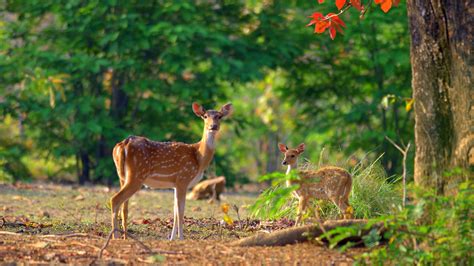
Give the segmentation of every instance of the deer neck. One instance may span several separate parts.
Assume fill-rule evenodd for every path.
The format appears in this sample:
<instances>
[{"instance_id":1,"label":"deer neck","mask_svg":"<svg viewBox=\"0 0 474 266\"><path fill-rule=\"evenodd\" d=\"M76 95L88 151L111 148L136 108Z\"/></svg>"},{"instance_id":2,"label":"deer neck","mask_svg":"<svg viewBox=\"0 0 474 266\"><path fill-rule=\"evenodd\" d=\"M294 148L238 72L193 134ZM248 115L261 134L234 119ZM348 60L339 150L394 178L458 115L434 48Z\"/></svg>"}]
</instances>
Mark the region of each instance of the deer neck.
<instances>
[{"instance_id":1,"label":"deer neck","mask_svg":"<svg viewBox=\"0 0 474 266\"><path fill-rule=\"evenodd\" d=\"M215 150L216 132L209 132L208 130L204 129L203 137L199 143L198 150L198 158L200 171L204 171L209 165L213 157Z\"/></svg>"},{"instance_id":2,"label":"deer neck","mask_svg":"<svg viewBox=\"0 0 474 266\"><path fill-rule=\"evenodd\" d=\"M293 163L295 164L290 165L289 164L286 172L286 175L290 174L291 170L296 169L297 169L297 162Z\"/></svg>"}]
</instances>

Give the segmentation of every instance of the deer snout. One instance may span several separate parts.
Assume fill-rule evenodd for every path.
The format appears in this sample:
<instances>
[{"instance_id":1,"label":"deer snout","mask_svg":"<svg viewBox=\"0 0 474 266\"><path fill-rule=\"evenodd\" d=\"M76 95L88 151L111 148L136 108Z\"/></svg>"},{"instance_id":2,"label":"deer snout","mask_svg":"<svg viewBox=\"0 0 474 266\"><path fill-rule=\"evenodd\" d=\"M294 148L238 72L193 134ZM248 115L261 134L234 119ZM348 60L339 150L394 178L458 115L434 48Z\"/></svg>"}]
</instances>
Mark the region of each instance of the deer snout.
<instances>
[{"instance_id":1,"label":"deer snout","mask_svg":"<svg viewBox=\"0 0 474 266\"><path fill-rule=\"evenodd\" d=\"M209 126L209 130L217 131L219 128L219 126L215 124Z\"/></svg>"}]
</instances>

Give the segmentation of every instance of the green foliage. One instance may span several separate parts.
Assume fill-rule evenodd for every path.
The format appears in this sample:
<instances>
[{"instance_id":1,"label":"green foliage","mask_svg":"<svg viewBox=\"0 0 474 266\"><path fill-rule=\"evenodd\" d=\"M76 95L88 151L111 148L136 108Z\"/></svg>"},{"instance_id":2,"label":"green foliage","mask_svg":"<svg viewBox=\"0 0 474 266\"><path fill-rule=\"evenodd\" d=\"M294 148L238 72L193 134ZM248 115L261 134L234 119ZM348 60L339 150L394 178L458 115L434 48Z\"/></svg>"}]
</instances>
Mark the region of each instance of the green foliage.
<instances>
[{"instance_id":1,"label":"green foliage","mask_svg":"<svg viewBox=\"0 0 474 266\"><path fill-rule=\"evenodd\" d=\"M398 152L383 140L384 135L409 141L413 123L399 102L386 109L380 103L385 94L405 98L410 94L409 41L404 8L393 9L389 17L375 12L368 20L360 20L353 15L344 14L343 21L354 23L342 36L334 41L316 37L304 26L315 3L296 1L243 1L239 2L177 1L61 1L6 1L0 4L6 19L0 22L0 83L3 87L0 99L0 118L10 116L18 122L23 116L24 137L18 147L28 143L41 159L53 162L66 174L90 173L89 181L111 182L116 179L114 166L110 156L113 145L129 135L144 135L155 140L197 142L202 131L201 122L190 110L190 103L197 100L209 108L231 100L236 108L235 115L225 123L215 158L217 175L225 174L230 184L237 180L247 180L278 170L277 141L303 142L312 147L327 145L340 147L341 156L380 148L387 154L382 163L391 173L400 164ZM8 160L17 162L36 160L31 154L23 153ZM63 167L62 161L75 161L76 167ZM317 155L308 150L308 157Z\"/></svg>"},{"instance_id":2,"label":"green foliage","mask_svg":"<svg viewBox=\"0 0 474 266\"><path fill-rule=\"evenodd\" d=\"M402 196L398 185L393 183L388 183L386 173L379 161L381 157L367 165L360 163L352 171L353 180L352 191L349 201L354 210L354 216L357 218L370 218L392 213L400 207L402 202ZM293 171L291 175L287 175L280 173L274 173L263 176L259 179L261 182L271 180L271 185L268 189L264 190L255 203L251 208L251 213L256 217L264 219L277 219L284 216L289 217L296 217L296 212L297 200L293 197L292 193L298 186L286 187L285 181L299 178ZM319 200L315 203L320 212L320 218L333 219L338 218L339 210L332 202L328 201ZM308 163L303 168L317 170L318 166Z\"/></svg>"},{"instance_id":3,"label":"green foliage","mask_svg":"<svg viewBox=\"0 0 474 266\"><path fill-rule=\"evenodd\" d=\"M20 140L19 132L10 130L11 125L14 121L10 117L6 117L4 124L0 124L0 183L11 183L20 180L30 180L30 173L27 166L20 160L29 150L27 145L23 144Z\"/></svg>"},{"instance_id":4,"label":"green foliage","mask_svg":"<svg viewBox=\"0 0 474 266\"><path fill-rule=\"evenodd\" d=\"M382 237L374 231L363 237L365 245L373 248L359 258L358 264L384 265L391 262L400 265L472 265L474 261L474 254L471 249L474 242L474 184L470 180L459 185L456 195L442 196L424 188L412 188L416 201L409 205L404 209L392 215L386 215L370 220L367 226L368 229L372 224L383 222L386 231ZM330 231L325 235L333 248L337 245L340 239L340 235L348 236L360 234L360 228L354 227L338 228L334 231ZM348 243L345 247L353 245L355 243Z\"/></svg>"},{"instance_id":5,"label":"green foliage","mask_svg":"<svg viewBox=\"0 0 474 266\"><path fill-rule=\"evenodd\" d=\"M263 219L278 219L282 217L294 217L296 213L294 211L296 202L293 198L292 192L298 189L299 185L286 186L286 181L298 179L298 175L292 172L288 175L282 173L276 172L258 178L260 182L267 181L271 181L271 186L260 194L253 205L248 208L253 217L257 217Z\"/></svg>"},{"instance_id":6,"label":"green foliage","mask_svg":"<svg viewBox=\"0 0 474 266\"><path fill-rule=\"evenodd\" d=\"M231 84L251 81L260 77L261 69L286 64L293 58L301 54L301 49L291 41L282 13L278 14L281 10L263 10L257 5L248 5L244 2L187 2L134 1L122 2L84 1L8 1L1 6L10 17L0 24L0 40L10 40L1 44L4 53L0 53L2 72L0 82L8 88L2 96L1 102L4 112L17 118L20 113L26 114L25 131L27 138L33 141L34 148L46 151L56 159L74 158L84 182L90 172L91 180L116 181L114 168L110 155L113 145L128 135L145 135L155 140L197 142L201 133L201 120L195 117L190 108L192 101L199 101L209 109L227 100L233 88L223 89L223 83ZM218 170L225 173L230 182L236 175L224 154L218 153ZM236 113L235 121L241 121Z\"/></svg>"},{"instance_id":7,"label":"green foliage","mask_svg":"<svg viewBox=\"0 0 474 266\"><path fill-rule=\"evenodd\" d=\"M402 203L402 195L400 185L394 182L388 182L386 173L380 162L381 156L367 166L359 164L352 170L353 182L353 188L350 199L351 204L354 206L354 215L358 218L369 218L391 213L392 212L400 207Z\"/></svg>"}]
</instances>

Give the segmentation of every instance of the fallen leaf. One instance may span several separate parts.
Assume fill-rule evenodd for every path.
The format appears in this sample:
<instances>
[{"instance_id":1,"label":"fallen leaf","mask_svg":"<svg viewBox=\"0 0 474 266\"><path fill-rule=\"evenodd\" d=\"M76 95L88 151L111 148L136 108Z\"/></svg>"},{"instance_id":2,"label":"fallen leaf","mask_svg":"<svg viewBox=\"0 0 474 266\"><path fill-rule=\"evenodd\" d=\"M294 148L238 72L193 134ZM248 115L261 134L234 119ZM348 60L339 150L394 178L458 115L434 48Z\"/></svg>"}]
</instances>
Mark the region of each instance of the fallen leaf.
<instances>
[{"instance_id":1,"label":"fallen leaf","mask_svg":"<svg viewBox=\"0 0 474 266\"><path fill-rule=\"evenodd\" d=\"M44 255L44 259L50 261L48 260L52 260L56 255L56 253L51 252L49 253L48 253Z\"/></svg>"},{"instance_id":2,"label":"fallen leaf","mask_svg":"<svg viewBox=\"0 0 474 266\"><path fill-rule=\"evenodd\" d=\"M162 263L166 261L166 257L163 255L159 254L155 254L155 255L150 256L143 262L152 263Z\"/></svg>"},{"instance_id":3,"label":"fallen leaf","mask_svg":"<svg viewBox=\"0 0 474 266\"><path fill-rule=\"evenodd\" d=\"M16 195L11 198L14 200L27 200L27 198L20 196Z\"/></svg>"},{"instance_id":4,"label":"fallen leaf","mask_svg":"<svg viewBox=\"0 0 474 266\"><path fill-rule=\"evenodd\" d=\"M221 206L222 213L223 211L226 215L228 213L230 206L228 203L223 203Z\"/></svg>"},{"instance_id":5,"label":"fallen leaf","mask_svg":"<svg viewBox=\"0 0 474 266\"><path fill-rule=\"evenodd\" d=\"M231 225L235 224L234 223L231 217L226 214L224 214L223 220L224 220L226 224Z\"/></svg>"},{"instance_id":6,"label":"fallen leaf","mask_svg":"<svg viewBox=\"0 0 474 266\"><path fill-rule=\"evenodd\" d=\"M84 196L80 194L81 195L77 195L74 199L74 200L79 201L81 201L85 199L85 197Z\"/></svg>"},{"instance_id":7,"label":"fallen leaf","mask_svg":"<svg viewBox=\"0 0 474 266\"><path fill-rule=\"evenodd\" d=\"M41 242L37 242L33 244L32 243L32 247L41 249L44 248L48 247L49 245L49 243L48 242L44 242L40 241Z\"/></svg>"}]
</instances>

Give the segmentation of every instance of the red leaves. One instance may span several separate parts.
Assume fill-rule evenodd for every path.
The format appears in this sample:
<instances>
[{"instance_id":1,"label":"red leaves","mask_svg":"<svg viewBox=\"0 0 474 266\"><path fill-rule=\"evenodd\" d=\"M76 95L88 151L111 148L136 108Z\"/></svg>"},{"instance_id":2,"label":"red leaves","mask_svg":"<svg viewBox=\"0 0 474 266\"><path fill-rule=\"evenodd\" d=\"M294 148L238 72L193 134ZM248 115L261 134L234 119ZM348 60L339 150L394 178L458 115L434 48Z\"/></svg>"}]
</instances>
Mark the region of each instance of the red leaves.
<instances>
[{"instance_id":1,"label":"red leaves","mask_svg":"<svg viewBox=\"0 0 474 266\"><path fill-rule=\"evenodd\" d=\"M399 0L374 0L375 4L380 4L381 9L386 13L391 9L392 5L395 6L397 6L399 4Z\"/></svg>"},{"instance_id":2,"label":"red leaves","mask_svg":"<svg viewBox=\"0 0 474 266\"><path fill-rule=\"evenodd\" d=\"M352 0L350 1L352 6L356 8L358 11L362 11L363 5L362 7L361 0Z\"/></svg>"},{"instance_id":3,"label":"red leaves","mask_svg":"<svg viewBox=\"0 0 474 266\"><path fill-rule=\"evenodd\" d=\"M346 0L337 0L335 1L336 5L336 6L338 9L339 10L346 4Z\"/></svg>"},{"instance_id":4,"label":"red leaves","mask_svg":"<svg viewBox=\"0 0 474 266\"><path fill-rule=\"evenodd\" d=\"M308 26L314 25L315 27L314 32L319 34L324 32L328 29L330 37L334 40L337 32L343 33L342 27L346 27L344 23L338 16L353 7L360 12L360 17L362 18L366 11L365 7L362 4L363 0L334 0L337 8L340 10L338 14L329 13L325 16L321 13L315 12L310 16L311 20L307 25ZM391 6L397 6L401 0L374 0L375 4L380 5L381 9L386 13L393 7ZM320 4L324 3L324 0L318 0L319 5ZM369 5L370 5L371 1L368 1Z\"/></svg>"},{"instance_id":5,"label":"red leaves","mask_svg":"<svg viewBox=\"0 0 474 266\"><path fill-rule=\"evenodd\" d=\"M308 26L315 25L315 27L314 32L319 34L325 32L328 28L329 30L329 34L332 40L336 37L336 33L338 30L341 34L342 32L342 27L345 27L345 23L339 18L337 14L331 13L329 13L325 16L322 15L322 13L316 12L309 17L313 19L306 25Z\"/></svg>"}]
</instances>

